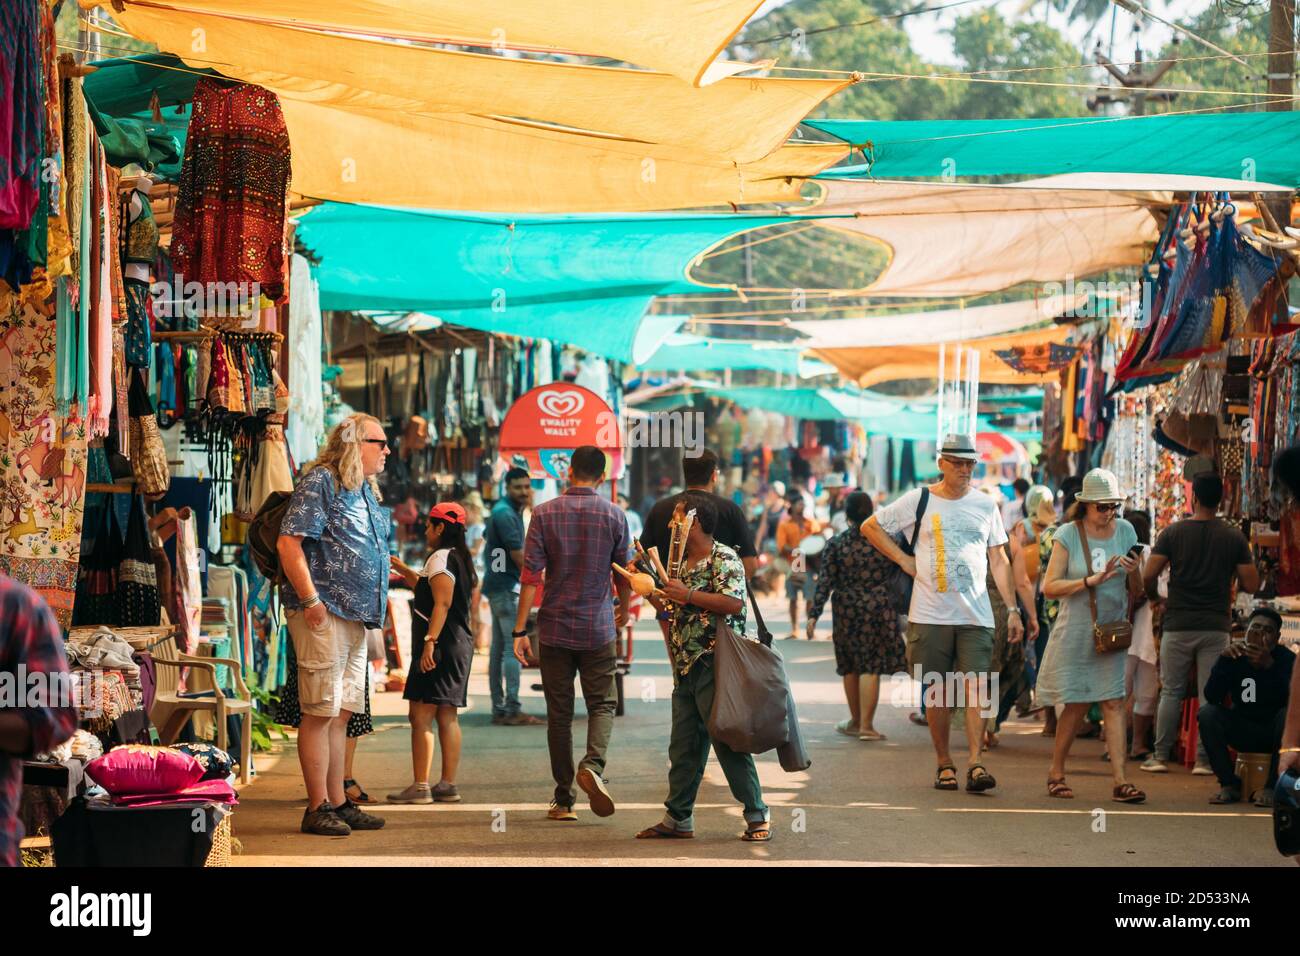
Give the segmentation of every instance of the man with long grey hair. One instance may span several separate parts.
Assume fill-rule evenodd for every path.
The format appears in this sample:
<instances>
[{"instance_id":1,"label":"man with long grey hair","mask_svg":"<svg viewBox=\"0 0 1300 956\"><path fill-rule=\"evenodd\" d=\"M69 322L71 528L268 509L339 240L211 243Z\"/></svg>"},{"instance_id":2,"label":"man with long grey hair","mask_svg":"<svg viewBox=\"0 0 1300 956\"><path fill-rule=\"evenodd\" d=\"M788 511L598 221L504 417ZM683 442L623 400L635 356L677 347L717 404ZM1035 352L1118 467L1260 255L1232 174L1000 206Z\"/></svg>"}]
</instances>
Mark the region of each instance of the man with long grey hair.
<instances>
[{"instance_id":1,"label":"man with long grey hair","mask_svg":"<svg viewBox=\"0 0 1300 956\"><path fill-rule=\"evenodd\" d=\"M340 422L331 432L316 461L305 467L283 518L277 548L286 582L280 590L298 663L301 720L297 750L310 800L300 828L305 833L346 837L353 829L380 829L385 820L364 812L344 794L346 727L352 713L365 711L366 628L383 627L388 585L389 509L382 507L375 476L383 471L390 448L380 421L359 412Z\"/></svg>"}]
</instances>

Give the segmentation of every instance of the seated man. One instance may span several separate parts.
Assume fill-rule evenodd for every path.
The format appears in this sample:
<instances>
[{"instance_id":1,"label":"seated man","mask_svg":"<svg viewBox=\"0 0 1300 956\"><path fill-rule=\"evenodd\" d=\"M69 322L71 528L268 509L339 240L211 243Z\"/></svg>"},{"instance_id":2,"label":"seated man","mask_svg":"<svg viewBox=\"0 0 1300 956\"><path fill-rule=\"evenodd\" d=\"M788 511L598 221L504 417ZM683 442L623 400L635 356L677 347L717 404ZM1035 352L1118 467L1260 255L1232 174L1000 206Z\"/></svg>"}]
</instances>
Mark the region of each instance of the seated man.
<instances>
[{"instance_id":1,"label":"seated man","mask_svg":"<svg viewBox=\"0 0 1300 956\"><path fill-rule=\"evenodd\" d=\"M1272 753L1269 781L1258 797L1260 805L1269 805L1278 770L1278 755L1288 701L1295 654L1278 644L1282 618L1275 610L1259 607L1250 617L1245 642L1231 641L1213 667L1205 686L1206 705L1198 711L1198 723L1202 740L1221 789L1209 802L1219 804L1238 802L1242 797L1241 784L1229 754L1229 748L1248 753ZM1222 703L1231 697L1230 708Z\"/></svg>"}]
</instances>

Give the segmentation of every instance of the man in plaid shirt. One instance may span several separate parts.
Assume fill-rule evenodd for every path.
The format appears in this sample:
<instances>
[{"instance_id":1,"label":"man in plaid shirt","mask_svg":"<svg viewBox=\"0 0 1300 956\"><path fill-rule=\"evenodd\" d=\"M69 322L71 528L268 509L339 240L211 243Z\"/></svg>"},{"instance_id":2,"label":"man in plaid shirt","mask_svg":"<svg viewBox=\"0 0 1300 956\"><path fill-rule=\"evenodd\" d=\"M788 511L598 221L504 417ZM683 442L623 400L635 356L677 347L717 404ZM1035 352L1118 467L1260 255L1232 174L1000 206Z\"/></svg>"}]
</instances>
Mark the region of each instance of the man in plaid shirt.
<instances>
[{"instance_id":1,"label":"man in plaid shirt","mask_svg":"<svg viewBox=\"0 0 1300 956\"><path fill-rule=\"evenodd\" d=\"M48 750L71 737L77 728L78 715L72 700L49 699L59 691L67 693L71 687L61 633L49 606L30 589L0 572L0 866L18 866L19 858L18 846L23 834L18 815L22 786L22 759ZM28 678L35 674L43 675L37 684Z\"/></svg>"},{"instance_id":2,"label":"man in plaid shirt","mask_svg":"<svg viewBox=\"0 0 1300 956\"><path fill-rule=\"evenodd\" d=\"M593 812L602 817L612 815L615 806L602 779L617 701L615 637L627 620L631 590L623 576L612 576L611 565L628 561L632 546L626 518L616 504L596 494L606 471L606 455L594 446L582 446L572 453L568 488L562 496L535 507L527 535L518 610L513 634L515 655L524 665L532 648L526 631L528 614L544 569L546 573L542 603L538 616L538 657L547 705L548 745L556 788L548 816L552 820L576 821L572 735L575 676L580 676L588 716L586 753L579 765L575 783L587 793ZM618 592L618 611L615 615L611 592L611 576Z\"/></svg>"}]
</instances>

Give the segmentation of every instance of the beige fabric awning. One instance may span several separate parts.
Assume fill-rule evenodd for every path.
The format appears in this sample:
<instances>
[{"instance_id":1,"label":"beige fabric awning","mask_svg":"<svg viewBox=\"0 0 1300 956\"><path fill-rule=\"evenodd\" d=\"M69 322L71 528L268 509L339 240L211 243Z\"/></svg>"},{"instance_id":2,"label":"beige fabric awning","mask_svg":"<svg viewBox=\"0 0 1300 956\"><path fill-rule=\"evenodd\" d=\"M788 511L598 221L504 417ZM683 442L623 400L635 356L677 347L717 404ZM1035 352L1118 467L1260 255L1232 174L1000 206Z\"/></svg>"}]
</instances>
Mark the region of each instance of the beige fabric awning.
<instances>
[{"instance_id":1,"label":"beige fabric awning","mask_svg":"<svg viewBox=\"0 0 1300 956\"><path fill-rule=\"evenodd\" d=\"M1084 301L1085 296L1075 295L1070 302L1062 294L1035 299L958 309L927 311L869 317L828 319L790 323L792 328L813 338L800 344L808 349L835 349L917 345L939 342L958 342L1014 332L1041 325L1071 311Z\"/></svg>"},{"instance_id":2,"label":"beige fabric awning","mask_svg":"<svg viewBox=\"0 0 1300 956\"><path fill-rule=\"evenodd\" d=\"M859 293L875 296L974 296L1002 290L1021 283L1061 281L1072 275L1078 280L1117 267L1141 265L1159 234L1149 207L1172 201L1171 192L1133 194L1103 190L1058 188L1052 177L1030 186L991 186L939 183L827 180L825 201L815 208L817 212L857 214L856 219L828 221L825 225L876 239L888 246L892 257L883 275Z\"/></svg>"},{"instance_id":3,"label":"beige fabric awning","mask_svg":"<svg viewBox=\"0 0 1300 956\"><path fill-rule=\"evenodd\" d=\"M667 73L587 66L436 49L380 40L337 35L225 17L186 13L131 4L117 18L130 33L190 62L274 91L324 105L400 111L516 117L685 149L740 163L758 161L782 145L801 120L820 103L852 82L851 78L821 79L726 78L701 89ZM737 70L752 69L752 64L727 64Z\"/></svg>"},{"instance_id":4,"label":"beige fabric awning","mask_svg":"<svg viewBox=\"0 0 1300 956\"><path fill-rule=\"evenodd\" d=\"M739 165L693 157L687 150L460 114L425 115L324 106L286 96L280 100L294 149L292 189L308 197L340 201L438 209L542 213L664 210L725 204L798 203L804 180L843 158L848 148L842 144L790 144L755 163Z\"/></svg>"},{"instance_id":5,"label":"beige fabric awning","mask_svg":"<svg viewBox=\"0 0 1300 956\"><path fill-rule=\"evenodd\" d=\"M266 22L388 37L399 37L499 49L516 49L604 57L672 74L696 86L708 80L709 66L761 4L761 0L483 0L213 0L126 0L126 7L237 16L252 22ZM82 7L95 7L107 0L80 0Z\"/></svg>"},{"instance_id":6,"label":"beige fabric awning","mask_svg":"<svg viewBox=\"0 0 1300 956\"><path fill-rule=\"evenodd\" d=\"M866 389L885 382L908 379L933 379L938 378L939 344L856 348L814 348L812 354L833 365L844 375ZM1055 377L1057 373L1046 375L1021 374L994 355L995 350L1021 346L1031 346L1065 342L1071 331L1071 326L1050 326L1041 329L963 341L961 345L980 349L980 382L994 384L1035 384Z\"/></svg>"}]
</instances>

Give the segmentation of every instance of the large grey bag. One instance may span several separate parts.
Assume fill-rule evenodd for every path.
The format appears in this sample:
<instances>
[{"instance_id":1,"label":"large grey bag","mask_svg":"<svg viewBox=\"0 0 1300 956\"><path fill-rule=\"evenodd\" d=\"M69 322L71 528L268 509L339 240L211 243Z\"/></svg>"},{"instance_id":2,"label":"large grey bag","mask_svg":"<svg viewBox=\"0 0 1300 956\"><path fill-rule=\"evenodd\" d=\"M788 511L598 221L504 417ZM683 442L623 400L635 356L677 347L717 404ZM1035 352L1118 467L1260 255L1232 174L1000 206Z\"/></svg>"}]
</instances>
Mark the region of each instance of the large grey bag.
<instances>
[{"instance_id":1,"label":"large grey bag","mask_svg":"<svg viewBox=\"0 0 1300 956\"><path fill-rule=\"evenodd\" d=\"M789 738L789 691L780 657L775 651L761 644L736 635L720 614L717 620L714 652L715 694L708 729L711 737L742 753L759 754L783 745Z\"/></svg>"},{"instance_id":2,"label":"large grey bag","mask_svg":"<svg viewBox=\"0 0 1300 956\"><path fill-rule=\"evenodd\" d=\"M786 772L798 772L808 769L812 762L806 750L800 729L793 696L786 681L787 705L787 741L777 748L777 754L780 765Z\"/></svg>"}]
</instances>

